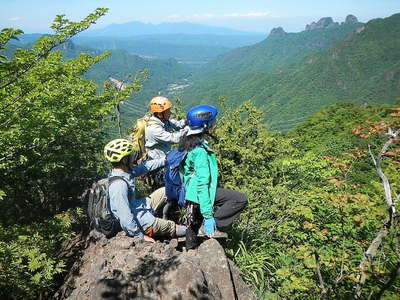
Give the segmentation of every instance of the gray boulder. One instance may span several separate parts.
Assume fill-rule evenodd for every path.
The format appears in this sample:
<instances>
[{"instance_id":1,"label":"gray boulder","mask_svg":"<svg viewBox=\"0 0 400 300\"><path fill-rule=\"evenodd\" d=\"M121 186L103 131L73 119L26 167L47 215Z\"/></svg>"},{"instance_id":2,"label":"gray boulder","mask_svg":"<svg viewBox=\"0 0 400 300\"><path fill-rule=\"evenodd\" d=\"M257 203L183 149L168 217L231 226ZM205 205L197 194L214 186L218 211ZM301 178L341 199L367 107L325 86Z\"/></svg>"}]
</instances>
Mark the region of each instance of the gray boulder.
<instances>
[{"instance_id":1,"label":"gray boulder","mask_svg":"<svg viewBox=\"0 0 400 300\"><path fill-rule=\"evenodd\" d=\"M239 269L226 256L223 249L216 239L209 239L202 243L197 250L181 251L176 250L177 240L167 243L158 242L153 244L138 238L132 238L120 234L110 240L100 237L89 242L81 257L75 263L67 276L64 283L54 297L56 299L172 299L257 299L241 278Z\"/></svg>"}]
</instances>

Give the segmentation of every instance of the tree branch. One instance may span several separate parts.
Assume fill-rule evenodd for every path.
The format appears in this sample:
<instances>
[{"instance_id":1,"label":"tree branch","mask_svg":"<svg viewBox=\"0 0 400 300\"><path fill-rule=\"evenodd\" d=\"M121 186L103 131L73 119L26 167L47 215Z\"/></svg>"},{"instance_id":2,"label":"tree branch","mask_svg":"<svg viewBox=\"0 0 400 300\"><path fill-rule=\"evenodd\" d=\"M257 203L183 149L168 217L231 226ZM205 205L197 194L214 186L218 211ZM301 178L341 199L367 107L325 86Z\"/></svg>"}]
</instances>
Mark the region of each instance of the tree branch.
<instances>
[{"instance_id":1,"label":"tree branch","mask_svg":"<svg viewBox=\"0 0 400 300\"><path fill-rule=\"evenodd\" d=\"M390 224L390 218L388 218L383 226L364 254L363 258L358 268L361 271L358 277L358 281L354 288L354 292L353 294L356 299L360 298L362 289L364 285L366 280L367 274L366 272L372 262L372 261L375 256L377 251L380 246L383 239L389 232Z\"/></svg>"},{"instance_id":2,"label":"tree branch","mask_svg":"<svg viewBox=\"0 0 400 300\"><path fill-rule=\"evenodd\" d=\"M385 154L392 143L394 138L398 138L400 134L400 129L394 132L389 127L387 135L389 139L384 145L376 158L373 153L369 145L369 152L377 173L381 180L383 185L386 203L389 209L389 214L385 221L385 222L381 229L370 245L365 253L364 252L363 258L359 265L360 273L358 277L358 281L355 285L353 289L353 295L356 299L360 298L362 289L365 283L367 275L366 272L372 262L373 258L375 257L376 253L382 242L383 238L387 236L392 225L394 221L396 214L394 203L392 197L392 193L391 189L390 184L386 176L383 172L381 164L382 162L382 158Z\"/></svg>"},{"instance_id":3,"label":"tree branch","mask_svg":"<svg viewBox=\"0 0 400 300\"><path fill-rule=\"evenodd\" d=\"M315 250L314 257L315 257L317 274L319 279L321 291L321 295L322 299L328 299L328 291L325 286L321 272L321 267L318 253Z\"/></svg>"}]
</instances>

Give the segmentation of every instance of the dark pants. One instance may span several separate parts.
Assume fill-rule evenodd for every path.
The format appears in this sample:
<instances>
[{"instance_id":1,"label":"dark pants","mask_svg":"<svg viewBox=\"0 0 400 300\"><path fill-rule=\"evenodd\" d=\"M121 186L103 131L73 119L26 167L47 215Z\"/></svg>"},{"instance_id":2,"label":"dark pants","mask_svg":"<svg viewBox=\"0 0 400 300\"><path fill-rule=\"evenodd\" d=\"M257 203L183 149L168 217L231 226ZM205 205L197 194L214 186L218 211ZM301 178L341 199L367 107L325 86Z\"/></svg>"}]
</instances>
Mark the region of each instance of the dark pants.
<instances>
[{"instance_id":1,"label":"dark pants","mask_svg":"<svg viewBox=\"0 0 400 300\"><path fill-rule=\"evenodd\" d=\"M219 229L230 226L233 222L236 217L243 211L247 204L248 200L246 196L242 193L232 190L220 188L217 188L215 197L214 206L218 207L214 213L214 217L216 224ZM200 227L203 218L200 213L199 205L194 205L193 210L191 214L191 221L196 224L195 228Z\"/></svg>"},{"instance_id":2,"label":"dark pants","mask_svg":"<svg viewBox=\"0 0 400 300\"><path fill-rule=\"evenodd\" d=\"M233 222L236 217L243 211L247 204L248 200L246 196L242 193L232 190L220 188L217 188L215 201L213 205L218 207L214 214L214 217L218 228L222 228L230 226Z\"/></svg>"},{"instance_id":3,"label":"dark pants","mask_svg":"<svg viewBox=\"0 0 400 300\"><path fill-rule=\"evenodd\" d=\"M230 226L234 220L243 210L246 206L248 201L247 197L243 194L239 192L227 189L217 188L214 205L218 207L214 214L214 218L219 229ZM199 205L192 202L188 201L187 218L188 216L188 227L186 233L186 249L193 249L197 247L199 243L197 236L199 229L201 226L203 219L201 214Z\"/></svg>"}]
</instances>

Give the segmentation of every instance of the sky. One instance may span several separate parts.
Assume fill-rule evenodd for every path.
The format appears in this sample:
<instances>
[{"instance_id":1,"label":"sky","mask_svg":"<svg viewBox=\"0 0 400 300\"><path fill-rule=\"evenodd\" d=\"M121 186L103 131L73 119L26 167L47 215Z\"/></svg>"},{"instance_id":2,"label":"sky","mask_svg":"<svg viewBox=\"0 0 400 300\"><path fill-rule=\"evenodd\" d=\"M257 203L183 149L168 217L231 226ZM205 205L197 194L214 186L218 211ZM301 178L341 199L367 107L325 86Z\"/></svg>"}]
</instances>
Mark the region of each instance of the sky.
<instances>
[{"instance_id":1,"label":"sky","mask_svg":"<svg viewBox=\"0 0 400 300\"><path fill-rule=\"evenodd\" d=\"M56 15L65 14L70 20L77 21L81 19L98 7L105 7L110 9L107 15L100 19L92 28L100 28L112 23L124 23L134 21L157 24L164 22L180 22L185 21L193 23L226 27L245 31L267 33L273 28L281 26L288 32L296 32L304 30L305 25L324 17L332 17L335 21L342 22L349 13L357 16L360 21L365 22L375 18L382 18L400 12L400 0L338 0L332 1L322 0L210 0L75 0L0 0L0 28L10 27L22 29L27 33L50 33L49 26Z\"/></svg>"}]
</instances>

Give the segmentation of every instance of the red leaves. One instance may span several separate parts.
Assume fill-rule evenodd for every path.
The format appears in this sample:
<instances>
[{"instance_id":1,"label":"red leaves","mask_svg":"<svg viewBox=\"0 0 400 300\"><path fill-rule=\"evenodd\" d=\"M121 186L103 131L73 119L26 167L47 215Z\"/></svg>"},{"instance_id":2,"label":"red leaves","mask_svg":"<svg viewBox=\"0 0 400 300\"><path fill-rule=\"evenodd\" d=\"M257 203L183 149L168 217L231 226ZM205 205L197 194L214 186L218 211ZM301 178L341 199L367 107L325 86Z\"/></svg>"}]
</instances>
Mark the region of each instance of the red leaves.
<instances>
[{"instance_id":1,"label":"red leaves","mask_svg":"<svg viewBox=\"0 0 400 300\"><path fill-rule=\"evenodd\" d=\"M398 155L394 152L386 152L382 153L383 156L394 157Z\"/></svg>"},{"instance_id":2,"label":"red leaves","mask_svg":"<svg viewBox=\"0 0 400 300\"><path fill-rule=\"evenodd\" d=\"M363 126L359 125L355 126L352 130L352 134L353 133L356 135L360 135L364 130Z\"/></svg>"},{"instance_id":3,"label":"red leaves","mask_svg":"<svg viewBox=\"0 0 400 300\"><path fill-rule=\"evenodd\" d=\"M334 166L338 167L343 170L347 170L349 166L347 164L341 163L335 163Z\"/></svg>"}]
</instances>

